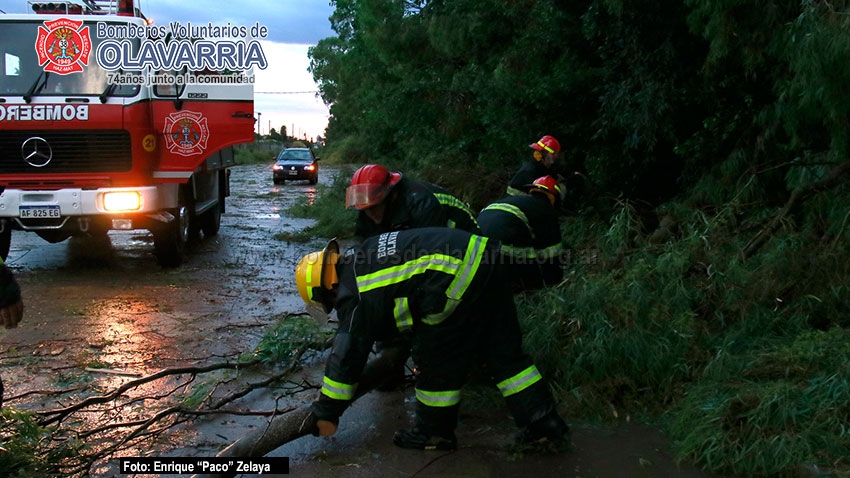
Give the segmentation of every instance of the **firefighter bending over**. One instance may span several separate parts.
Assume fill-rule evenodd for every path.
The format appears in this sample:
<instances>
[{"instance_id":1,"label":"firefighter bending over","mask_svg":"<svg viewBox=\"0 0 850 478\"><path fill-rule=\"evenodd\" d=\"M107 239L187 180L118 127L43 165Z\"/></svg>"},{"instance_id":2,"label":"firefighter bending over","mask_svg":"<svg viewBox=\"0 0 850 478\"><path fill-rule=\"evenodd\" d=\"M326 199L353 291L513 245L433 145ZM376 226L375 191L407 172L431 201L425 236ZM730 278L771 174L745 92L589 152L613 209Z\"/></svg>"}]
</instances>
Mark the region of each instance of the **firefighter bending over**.
<instances>
[{"instance_id":1,"label":"firefighter bending over","mask_svg":"<svg viewBox=\"0 0 850 478\"><path fill-rule=\"evenodd\" d=\"M466 204L443 188L430 183L403 178L400 172L390 172L384 165L368 164L356 170L346 191L346 208L353 207L359 211L355 226L355 236L363 239L386 232L422 227L444 227L457 228L478 234L479 228L474 215ZM379 341L375 348L383 354L391 354L398 358L392 361L399 367L394 374L377 389L386 391L396 389L405 384L405 363L410 354L409 338L399 336L387 341Z\"/></svg>"},{"instance_id":2,"label":"firefighter bending over","mask_svg":"<svg viewBox=\"0 0 850 478\"><path fill-rule=\"evenodd\" d=\"M380 233L418 227L444 227L457 228L476 233L479 229L474 216L468 205L441 187L430 183L403 178L400 172L391 172L382 165L368 164L361 167L353 174L350 185L346 191L346 208L355 207L359 212L355 228L355 235L363 239Z\"/></svg>"},{"instance_id":3,"label":"firefighter bending over","mask_svg":"<svg viewBox=\"0 0 850 478\"><path fill-rule=\"evenodd\" d=\"M482 235L501 241L502 257L511 280L514 291L536 289L557 284L563 277L563 262L565 250L562 245L562 240L558 217L558 212L565 189L551 176L542 176L522 189L530 194L504 197L485 207L479 214L477 218Z\"/></svg>"},{"instance_id":4,"label":"firefighter bending over","mask_svg":"<svg viewBox=\"0 0 850 478\"><path fill-rule=\"evenodd\" d=\"M341 256L336 241L331 241L325 249L305 256L296 267L296 284L305 303L322 306L326 312L336 308L339 323L331 353L327 363L320 397L311 407L317 424L314 434L326 436L335 434L340 417L355 395L357 385L374 342L404 335L412 337L414 359L417 365L415 422L411 429L397 431L393 443L402 448L429 450L453 450L457 445L455 434L462 388L473 362L480 359L504 398L517 426L523 429L519 437L520 443L553 442L557 447L568 444L569 428L556 411L556 406L546 383L528 355L522 349L522 337L512 296L500 265L498 243L457 229L441 228L423 228L384 233L367 239L357 248Z\"/></svg>"}]
</instances>

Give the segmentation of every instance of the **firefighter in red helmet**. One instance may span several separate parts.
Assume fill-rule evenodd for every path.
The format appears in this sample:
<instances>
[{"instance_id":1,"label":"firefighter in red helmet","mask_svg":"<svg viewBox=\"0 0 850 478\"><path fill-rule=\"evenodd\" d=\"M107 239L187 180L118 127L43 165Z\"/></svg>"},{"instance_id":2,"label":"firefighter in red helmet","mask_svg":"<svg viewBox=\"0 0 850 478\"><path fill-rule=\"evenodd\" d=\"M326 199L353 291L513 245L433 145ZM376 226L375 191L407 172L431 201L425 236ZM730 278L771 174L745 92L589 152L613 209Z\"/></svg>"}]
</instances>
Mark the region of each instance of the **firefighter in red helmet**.
<instances>
[{"instance_id":1,"label":"firefighter in red helmet","mask_svg":"<svg viewBox=\"0 0 850 478\"><path fill-rule=\"evenodd\" d=\"M479 214L477 218L482 234L490 238L499 240L502 244L501 252L504 263L510 277L514 291L536 289L556 284L563 279L563 266L566 250L563 246L557 211L566 189L552 176L543 176L522 188L530 193L514 196L506 196L486 206Z\"/></svg>"},{"instance_id":2,"label":"firefighter in red helmet","mask_svg":"<svg viewBox=\"0 0 850 478\"><path fill-rule=\"evenodd\" d=\"M426 182L403 178L401 173L390 171L382 165L368 164L361 167L353 174L350 185L346 191L346 207L353 207L359 211L355 226L355 236L363 239L382 233L420 227L445 227L456 228L477 234L479 230L474 214L466 204L443 188ZM403 384L405 379L405 363L410 354L410 342L402 336L385 341L379 341L376 346L379 352L400 358L394 361L399 367L395 375L377 388L380 390L392 390Z\"/></svg>"},{"instance_id":3,"label":"firefighter in red helmet","mask_svg":"<svg viewBox=\"0 0 850 478\"><path fill-rule=\"evenodd\" d=\"M339 323L325 370L320 397L312 404L313 434L327 436L335 434L341 416L353 399L373 343L399 336L410 337L418 370L415 388L416 401L413 427L396 433L392 442L403 448L425 450L454 450L457 446L455 431L461 399L461 391L471 367L480 360L504 398L517 426L524 429L519 438L520 444L549 442L558 447L569 444L569 428L560 416L548 386L529 356L522 350L522 335L512 297L499 259L498 242L457 229L443 228L418 228L384 233L368 238L353 250L341 254L334 240L323 251L306 255L296 267L296 284L303 299L328 311L335 308Z\"/></svg>"},{"instance_id":4,"label":"firefighter in red helmet","mask_svg":"<svg viewBox=\"0 0 850 478\"><path fill-rule=\"evenodd\" d=\"M346 207L353 207L360 211L355 226L355 235L361 238L366 238L379 233L417 227L447 227L458 228L472 232L478 232L478 227L474 215L466 204L443 188L429 183L403 178L401 173L389 171L386 167L374 164L367 164L358 169L352 177L350 185L346 191Z\"/></svg>"},{"instance_id":5,"label":"firefighter in red helmet","mask_svg":"<svg viewBox=\"0 0 850 478\"><path fill-rule=\"evenodd\" d=\"M561 150L560 143L553 136L545 135L536 142L528 145L533 151L531 159L525 161L511 179L507 188L507 195L517 195L529 193L526 188L537 178L548 175L553 175L553 166Z\"/></svg>"}]
</instances>

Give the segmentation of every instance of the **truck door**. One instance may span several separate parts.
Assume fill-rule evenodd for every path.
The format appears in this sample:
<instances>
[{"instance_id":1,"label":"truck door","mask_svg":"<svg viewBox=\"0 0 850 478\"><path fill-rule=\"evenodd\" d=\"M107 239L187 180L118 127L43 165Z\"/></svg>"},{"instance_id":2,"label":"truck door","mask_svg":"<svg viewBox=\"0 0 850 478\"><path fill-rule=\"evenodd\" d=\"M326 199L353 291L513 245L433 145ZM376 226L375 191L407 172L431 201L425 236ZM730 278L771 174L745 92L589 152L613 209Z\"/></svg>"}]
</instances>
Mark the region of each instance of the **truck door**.
<instances>
[{"instance_id":1,"label":"truck door","mask_svg":"<svg viewBox=\"0 0 850 478\"><path fill-rule=\"evenodd\" d=\"M175 79L174 84L153 86L152 115L160 152L160 162L153 176L164 181L183 182L189 178L194 170L210 155L228 146L253 141L254 125L253 96L253 84L248 82L249 74L220 75L214 72L193 73L185 72L168 74ZM244 78L246 83L221 83L221 81L231 81L235 78ZM165 79L167 75L154 75L154 81Z\"/></svg>"}]
</instances>

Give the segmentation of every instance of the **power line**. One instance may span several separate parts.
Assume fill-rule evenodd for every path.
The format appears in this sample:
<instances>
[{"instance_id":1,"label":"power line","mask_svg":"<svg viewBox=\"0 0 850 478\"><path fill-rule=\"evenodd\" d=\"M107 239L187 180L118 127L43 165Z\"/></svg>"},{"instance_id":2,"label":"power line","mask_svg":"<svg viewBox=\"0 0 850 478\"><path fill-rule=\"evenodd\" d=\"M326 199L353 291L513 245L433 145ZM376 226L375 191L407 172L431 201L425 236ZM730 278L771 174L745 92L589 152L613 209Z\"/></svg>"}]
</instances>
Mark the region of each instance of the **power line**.
<instances>
[{"instance_id":1,"label":"power line","mask_svg":"<svg viewBox=\"0 0 850 478\"><path fill-rule=\"evenodd\" d=\"M313 91L294 91L290 92L282 91L284 92L278 91L263 91L259 92L255 91L254 94L309 94L314 94L319 92L315 90Z\"/></svg>"}]
</instances>

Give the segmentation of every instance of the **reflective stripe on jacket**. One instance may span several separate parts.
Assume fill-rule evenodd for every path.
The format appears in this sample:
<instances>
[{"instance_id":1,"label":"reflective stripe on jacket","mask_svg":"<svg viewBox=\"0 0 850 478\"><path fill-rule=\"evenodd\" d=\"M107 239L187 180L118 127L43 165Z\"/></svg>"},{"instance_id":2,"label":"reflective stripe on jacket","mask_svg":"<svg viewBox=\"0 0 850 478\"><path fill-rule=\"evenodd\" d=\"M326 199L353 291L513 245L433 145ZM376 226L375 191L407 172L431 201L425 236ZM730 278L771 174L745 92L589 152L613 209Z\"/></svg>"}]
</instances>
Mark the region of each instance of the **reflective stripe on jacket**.
<instances>
[{"instance_id":1,"label":"reflective stripe on jacket","mask_svg":"<svg viewBox=\"0 0 850 478\"><path fill-rule=\"evenodd\" d=\"M452 315L465 300L476 297L483 291L476 280L480 274L489 277L493 261L499 256L499 248L485 237L450 228L421 228L384 233L367 239L352 253L343 256L338 267L339 283L337 307L339 326L333 349L327 363L321 399L312 406L316 417L333 420L340 415L356 392L356 387L374 341L384 340L419 327L437 326L452 319ZM455 399L446 395L428 396L428 392L422 392L425 399L434 403L450 403Z\"/></svg>"}]
</instances>

